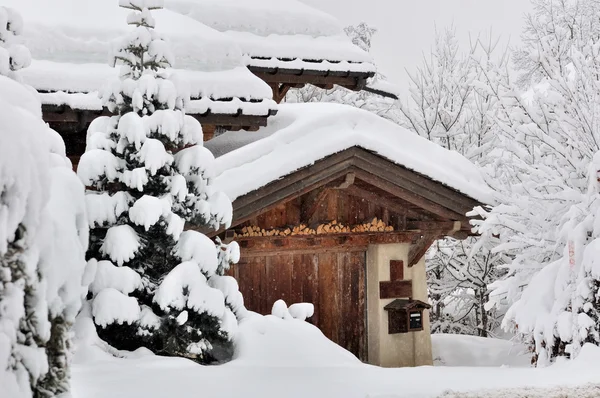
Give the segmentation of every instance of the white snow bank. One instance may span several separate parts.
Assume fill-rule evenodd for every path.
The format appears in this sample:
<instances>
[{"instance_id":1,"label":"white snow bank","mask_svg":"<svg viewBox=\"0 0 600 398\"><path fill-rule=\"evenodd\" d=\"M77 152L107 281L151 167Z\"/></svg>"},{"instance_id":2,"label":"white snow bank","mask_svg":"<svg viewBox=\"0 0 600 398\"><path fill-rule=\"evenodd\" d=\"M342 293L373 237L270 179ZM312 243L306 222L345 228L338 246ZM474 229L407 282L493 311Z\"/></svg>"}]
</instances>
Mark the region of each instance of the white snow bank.
<instances>
[{"instance_id":1,"label":"white snow bank","mask_svg":"<svg viewBox=\"0 0 600 398\"><path fill-rule=\"evenodd\" d=\"M215 189L226 193L232 201L267 184L325 157L355 146L370 150L391 161L429 177L484 203L492 203L491 192L477 168L465 158L456 152L447 150L393 123L364 110L337 104L281 104L278 114L270 119L269 125L252 134L235 132L228 132L208 142L205 146L212 151L219 152L222 147L234 148L240 137L243 145L250 135L262 138L232 151L216 159L217 177L213 185Z\"/></svg>"},{"instance_id":2,"label":"white snow bank","mask_svg":"<svg viewBox=\"0 0 600 398\"><path fill-rule=\"evenodd\" d=\"M527 347L521 344L517 344L510 341L492 338L485 338L473 336L450 334L432 334L432 340L433 356L435 365L446 366L450 366L497 367L501 366L524 367L530 366L531 355L527 351Z\"/></svg>"},{"instance_id":3,"label":"white snow bank","mask_svg":"<svg viewBox=\"0 0 600 398\"><path fill-rule=\"evenodd\" d=\"M125 355L124 359L112 358L96 347L80 345L76 354L73 372L74 398L111 398L116 396L153 398L197 396L200 390L204 396L214 398L246 398L251 397L274 398L433 398L448 390L459 391L497 390L506 388L572 386L600 382L600 347L586 346L577 360L542 369L495 367L431 367L387 369L362 364L349 353L327 340L316 328L305 322L252 314L249 318L241 322L237 338L239 349L238 357L231 362L221 366L200 366L186 359L156 357L139 350ZM96 345L96 339L86 339ZM87 322L87 330L94 331Z\"/></svg>"}]
</instances>

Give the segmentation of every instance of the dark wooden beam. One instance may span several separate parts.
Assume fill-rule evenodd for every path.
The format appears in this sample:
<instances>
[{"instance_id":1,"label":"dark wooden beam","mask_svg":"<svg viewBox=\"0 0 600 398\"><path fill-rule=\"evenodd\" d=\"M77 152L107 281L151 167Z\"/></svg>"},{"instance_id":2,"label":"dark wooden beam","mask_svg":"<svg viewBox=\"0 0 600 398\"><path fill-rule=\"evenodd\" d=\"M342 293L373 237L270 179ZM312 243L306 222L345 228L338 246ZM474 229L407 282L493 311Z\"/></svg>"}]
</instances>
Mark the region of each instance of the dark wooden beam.
<instances>
[{"instance_id":1,"label":"dark wooden beam","mask_svg":"<svg viewBox=\"0 0 600 398\"><path fill-rule=\"evenodd\" d=\"M112 114L105 109L101 111L90 111L73 109L67 106L43 105L42 107L43 119L48 123L77 124L82 125L82 128L86 128L94 119L100 116L111 116ZM275 109L267 115L259 116L241 114L241 110L236 114L217 114L209 112L202 114L188 114L196 119L202 124L224 127L235 126L250 127L261 127L266 126L268 117L276 114ZM74 130L81 131L81 128Z\"/></svg>"},{"instance_id":2,"label":"dark wooden beam","mask_svg":"<svg viewBox=\"0 0 600 398\"><path fill-rule=\"evenodd\" d=\"M368 245L373 244L404 243L412 243L418 238L418 234L407 232L387 232L385 233L366 233L338 234L295 236L279 237L239 237L235 239L239 244L245 257L272 255L290 251L303 251L311 252L334 251L351 249L352 250L363 251L367 249Z\"/></svg>"},{"instance_id":3,"label":"dark wooden beam","mask_svg":"<svg viewBox=\"0 0 600 398\"><path fill-rule=\"evenodd\" d=\"M412 287L412 280L397 280L395 281L384 281L380 282L379 291L380 289L380 299L410 298L413 294Z\"/></svg>"},{"instance_id":4,"label":"dark wooden beam","mask_svg":"<svg viewBox=\"0 0 600 398\"><path fill-rule=\"evenodd\" d=\"M400 215L405 214L413 218L418 218L420 214L409 209L399 201L395 201L376 194L371 191L366 190L359 187L355 185L348 188L345 192L348 194L383 207L388 209Z\"/></svg>"},{"instance_id":5,"label":"dark wooden beam","mask_svg":"<svg viewBox=\"0 0 600 398\"><path fill-rule=\"evenodd\" d=\"M325 200L331 189L329 186L323 186L309 193L303 201L301 211L301 218L305 223L309 225L315 222L314 218L315 218L320 207L324 204Z\"/></svg>"},{"instance_id":6,"label":"dark wooden beam","mask_svg":"<svg viewBox=\"0 0 600 398\"><path fill-rule=\"evenodd\" d=\"M445 205L434 202L423 197L423 190L413 191L405 187L400 186L395 183L390 182L379 177L379 173L376 175L362 169L357 172L357 177L362 180L399 198L444 219L448 220L466 219L466 215L457 212L446 207Z\"/></svg>"},{"instance_id":7,"label":"dark wooden beam","mask_svg":"<svg viewBox=\"0 0 600 398\"><path fill-rule=\"evenodd\" d=\"M429 235L429 234L421 237L418 242L411 246L408 256L408 267L412 267L418 263L428 250L431 246L439 237L435 235Z\"/></svg>"},{"instance_id":8,"label":"dark wooden beam","mask_svg":"<svg viewBox=\"0 0 600 398\"><path fill-rule=\"evenodd\" d=\"M400 183L404 187L414 192L422 192L424 197L433 202L440 204L447 204L449 208L455 209L460 214L464 217L466 212L471 211L474 207L478 205L477 201L472 199L467 196L428 177L403 167L395 168L387 165L381 163L386 161L374 153L364 150L360 150L356 152L357 164L363 168L367 170L376 168L380 170L377 175L381 178L391 182Z\"/></svg>"},{"instance_id":9,"label":"dark wooden beam","mask_svg":"<svg viewBox=\"0 0 600 398\"><path fill-rule=\"evenodd\" d=\"M366 85L366 75L358 75L352 74L348 76L324 75L315 75L307 73L298 74L290 73L284 73L285 70L280 69L278 70L272 69L272 73L267 72L264 68L249 67L250 70L258 77L267 83L272 84L302 85L309 84L317 86L333 87L334 85L338 85L354 91L361 91Z\"/></svg>"}]
</instances>

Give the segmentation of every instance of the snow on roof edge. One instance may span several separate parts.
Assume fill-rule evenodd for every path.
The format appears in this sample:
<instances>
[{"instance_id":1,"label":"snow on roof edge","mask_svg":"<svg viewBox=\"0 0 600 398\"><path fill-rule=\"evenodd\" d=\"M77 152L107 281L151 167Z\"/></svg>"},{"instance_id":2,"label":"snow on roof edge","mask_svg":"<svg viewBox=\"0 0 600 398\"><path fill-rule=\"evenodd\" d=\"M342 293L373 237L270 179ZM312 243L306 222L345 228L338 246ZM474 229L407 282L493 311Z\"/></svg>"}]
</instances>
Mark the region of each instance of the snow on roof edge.
<instances>
[{"instance_id":1,"label":"snow on roof edge","mask_svg":"<svg viewBox=\"0 0 600 398\"><path fill-rule=\"evenodd\" d=\"M290 104L280 105L278 115L271 118L268 126L259 130L258 136L263 138L232 151L216 159L217 173L213 188L226 192L232 201L326 157L353 147L359 147L373 152L395 163L425 176L482 203L493 203L492 193L476 166L456 152L449 151L397 125L369 112L343 105L318 103L314 104ZM231 132L217 138L224 144L230 139L235 139L235 133ZM253 175L252 181L248 179L247 175Z\"/></svg>"}]
</instances>

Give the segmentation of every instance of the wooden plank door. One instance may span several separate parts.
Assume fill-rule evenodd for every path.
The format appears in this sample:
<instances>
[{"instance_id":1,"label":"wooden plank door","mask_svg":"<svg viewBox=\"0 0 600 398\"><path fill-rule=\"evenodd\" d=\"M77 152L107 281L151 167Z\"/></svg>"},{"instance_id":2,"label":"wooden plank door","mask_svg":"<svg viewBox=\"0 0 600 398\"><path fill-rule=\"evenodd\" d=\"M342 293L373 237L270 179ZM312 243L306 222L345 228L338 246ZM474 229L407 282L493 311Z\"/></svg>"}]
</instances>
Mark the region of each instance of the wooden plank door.
<instances>
[{"instance_id":1,"label":"wooden plank door","mask_svg":"<svg viewBox=\"0 0 600 398\"><path fill-rule=\"evenodd\" d=\"M366 307L366 253L362 251L341 251L337 252L309 253L284 252L268 256L242 256L240 263L232 268L231 273L238 281L246 306L250 310L268 315L274 302L279 299L285 300L288 305L300 302L309 302L315 305L315 314L308 321L317 326L330 339L354 354L363 361L367 362Z\"/></svg>"}]
</instances>

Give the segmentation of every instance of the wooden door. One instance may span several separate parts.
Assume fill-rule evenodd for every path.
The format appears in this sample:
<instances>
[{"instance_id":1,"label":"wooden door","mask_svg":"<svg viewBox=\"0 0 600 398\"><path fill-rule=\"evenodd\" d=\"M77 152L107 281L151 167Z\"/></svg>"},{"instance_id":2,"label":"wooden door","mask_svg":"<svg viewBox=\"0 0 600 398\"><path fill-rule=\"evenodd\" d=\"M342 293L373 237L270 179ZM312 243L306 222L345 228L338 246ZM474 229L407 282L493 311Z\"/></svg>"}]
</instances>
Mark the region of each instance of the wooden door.
<instances>
[{"instance_id":1,"label":"wooden door","mask_svg":"<svg viewBox=\"0 0 600 398\"><path fill-rule=\"evenodd\" d=\"M290 251L266 256L254 256L242 253L242 258L239 264L231 268L231 274L237 278L247 309L263 314L269 314L273 303L279 299L285 300L288 305L300 302L309 302L315 305L315 315L307 321L318 327L330 339L354 354L363 361L367 362L366 307L366 253L362 251L348 251L313 253L294 253Z\"/></svg>"}]
</instances>

